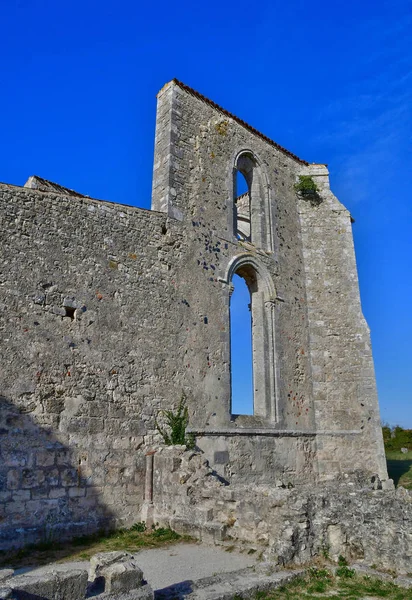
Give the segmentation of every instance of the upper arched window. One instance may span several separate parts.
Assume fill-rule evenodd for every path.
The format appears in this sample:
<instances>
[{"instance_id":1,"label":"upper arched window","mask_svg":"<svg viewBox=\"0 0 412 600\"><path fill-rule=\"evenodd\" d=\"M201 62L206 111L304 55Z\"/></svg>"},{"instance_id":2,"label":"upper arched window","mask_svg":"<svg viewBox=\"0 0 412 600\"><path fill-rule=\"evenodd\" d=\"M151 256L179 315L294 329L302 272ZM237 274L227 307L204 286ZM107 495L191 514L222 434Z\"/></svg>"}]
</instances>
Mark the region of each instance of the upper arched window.
<instances>
[{"instance_id":1,"label":"upper arched window","mask_svg":"<svg viewBox=\"0 0 412 600\"><path fill-rule=\"evenodd\" d=\"M239 170L236 170L236 188L234 200L235 226L235 234L238 239L246 241L251 241L250 203L250 196L249 187L245 178Z\"/></svg>"},{"instance_id":2,"label":"upper arched window","mask_svg":"<svg viewBox=\"0 0 412 600\"><path fill-rule=\"evenodd\" d=\"M234 190L233 207L233 231L237 239L250 242L257 246L267 250L271 250L271 223L268 185L258 161L251 151L241 151L235 159L233 186Z\"/></svg>"}]
</instances>

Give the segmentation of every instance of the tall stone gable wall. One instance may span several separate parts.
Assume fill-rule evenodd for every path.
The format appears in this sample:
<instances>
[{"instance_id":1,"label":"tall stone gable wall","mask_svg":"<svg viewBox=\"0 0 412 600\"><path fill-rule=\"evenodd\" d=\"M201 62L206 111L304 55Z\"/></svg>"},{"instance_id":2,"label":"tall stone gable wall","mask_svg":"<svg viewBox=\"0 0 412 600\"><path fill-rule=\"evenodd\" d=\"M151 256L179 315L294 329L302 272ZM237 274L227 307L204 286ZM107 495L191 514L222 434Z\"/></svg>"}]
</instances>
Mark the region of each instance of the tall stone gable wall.
<instances>
[{"instance_id":1,"label":"tall stone gable wall","mask_svg":"<svg viewBox=\"0 0 412 600\"><path fill-rule=\"evenodd\" d=\"M216 405L211 398L207 422L199 423L197 433L203 432L203 446L212 460L213 451L229 453L229 466L225 471L232 476L253 471L259 479L286 473L287 478L299 471L298 480L318 472L323 479L334 478L340 473L358 470L378 473L384 480L387 476L379 418L369 332L361 310L350 215L330 191L328 173L325 165L309 165L290 155L214 105L178 84L168 84L159 94L158 101L152 207L182 220L188 227L187 235L195 243L191 274L203 269L207 288L206 304L214 314L221 314L224 325L221 350L223 361L227 366L226 377L217 382L213 377ZM241 423L256 431L262 425L260 435L249 434L242 442L221 429L228 425L230 357L227 327L230 290L219 282L227 278L228 265L243 253L254 258L254 264L263 264L273 284L273 292L264 301L273 303L274 320L275 384L272 401L276 404L276 423ZM237 157L246 151L252 153L258 163L263 186L259 191L265 200L254 210L252 198L252 219L262 220L259 211L265 215L262 228L267 227L262 246L254 246L237 240L233 233L233 171ZM318 186L321 202L316 204L296 195L294 185L299 175L311 175ZM226 295L226 305L222 311L222 300ZM206 441L214 429L217 435ZM217 244L220 252L213 254Z\"/></svg>"},{"instance_id":2,"label":"tall stone gable wall","mask_svg":"<svg viewBox=\"0 0 412 600\"><path fill-rule=\"evenodd\" d=\"M0 184L0 334L0 548L56 535L71 535L106 525L129 525L139 519L144 494L145 454L159 439L154 422L161 409L175 407L184 391L189 407L191 429L214 470L232 483L277 483L297 485L354 473L386 475L368 331L361 313L349 215L329 191L326 168L306 165L174 81L159 93L156 133L152 211ZM258 273L256 325L263 336L256 365L271 359L271 370L261 371L265 407L252 418L230 415L230 346L229 313L231 275L241 265ZM235 163L244 152L256 159L255 194L262 202L252 207L252 223L258 223L259 246L241 242L233 235L233 180ZM317 207L296 196L293 186L298 175L311 172L318 180L323 202Z\"/></svg>"}]
</instances>

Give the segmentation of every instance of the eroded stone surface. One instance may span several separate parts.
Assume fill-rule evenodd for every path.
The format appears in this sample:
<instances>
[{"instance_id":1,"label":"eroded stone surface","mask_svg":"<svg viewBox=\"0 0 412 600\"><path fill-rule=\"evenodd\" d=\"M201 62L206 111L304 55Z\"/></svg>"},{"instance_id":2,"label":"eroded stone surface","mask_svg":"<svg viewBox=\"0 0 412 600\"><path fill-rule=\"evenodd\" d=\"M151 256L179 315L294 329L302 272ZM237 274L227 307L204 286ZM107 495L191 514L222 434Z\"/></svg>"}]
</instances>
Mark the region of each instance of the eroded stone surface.
<instances>
[{"instance_id":1,"label":"eroded stone surface","mask_svg":"<svg viewBox=\"0 0 412 600\"><path fill-rule=\"evenodd\" d=\"M226 487L203 462L202 456L189 451L167 448L155 454L154 503L154 519L180 532L205 541L218 543L235 541L249 544L276 564L284 565L290 563L305 564L326 552L335 561L341 554L351 561L361 559L367 565L377 564L381 569L392 569L404 573L409 573L412 562L412 493L402 488L390 491L372 488L374 484L344 480L310 486L289 487L279 480L278 485L249 486L232 484Z\"/></svg>"},{"instance_id":2,"label":"eroded stone surface","mask_svg":"<svg viewBox=\"0 0 412 600\"><path fill-rule=\"evenodd\" d=\"M111 552L105 552L97 553L91 557L90 561L89 576L89 581L94 581L98 577L102 575L102 570L114 564L123 562L129 560L132 556L128 552L122 551L113 551Z\"/></svg>"},{"instance_id":3,"label":"eroded stone surface","mask_svg":"<svg viewBox=\"0 0 412 600\"><path fill-rule=\"evenodd\" d=\"M131 554L124 552L109 552L94 555L89 563L55 563L14 576L12 570L8 570L9 574L3 581L3 586L0 591L5 598L12 598L16 600L23 600L31 598L42 598L46 600L83 600L87 597L92 597L116 600L132 600L136 599L153 600L153 590L143 579L143 573ZM91 576L88 584L88 572Z\"/></svg>"}]
</instances>

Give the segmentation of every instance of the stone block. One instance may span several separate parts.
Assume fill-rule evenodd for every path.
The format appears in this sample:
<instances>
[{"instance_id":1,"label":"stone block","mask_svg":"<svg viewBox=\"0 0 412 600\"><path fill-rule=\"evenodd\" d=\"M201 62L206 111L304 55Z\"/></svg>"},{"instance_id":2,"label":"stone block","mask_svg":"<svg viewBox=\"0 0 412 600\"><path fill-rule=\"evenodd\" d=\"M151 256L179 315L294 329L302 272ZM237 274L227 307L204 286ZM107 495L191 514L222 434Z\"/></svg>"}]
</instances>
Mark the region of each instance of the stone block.
<instances>
[{"instance_id":1,"label":"stone block","mask_svg":"<svg viewBox=\"0 0 412 600\"><path fill-rule=\"evenodd\" d=\"M137 589L142 585L143 573L134 560L130 558L130 560L114 563L105 567L100 570L100 576L104 578L105 584L105 592L112 593L128 592Z\"/></svg>"},{"instance_id":2,"label":"stone block","mask_svg":"<svg viewBox=\"0 0 412 600\"><path fill-rule=\"evenodd\" d=\"M227 527L220 523L206 522L202 528L201 537L202 541L211 542L219 542L224 540L226 535Z\"/></svg>"},{"instance_id":3,"label":"stone block","mask_svg":"<svg viewBox=\"0 0 412 600\"><path fill-rule=\"evenodd\" d=\"M194 538L199 540L202 539L202 531L201 526L191 522L186 519L178 517L172 517L170 520L170 526L173 530L182 535L189 535Z\"/></svg>"},{"instance_id":4,"label":"stone block","mask_svg":"<svg viewBox=\"0 0 412 600\"><path fill-rule=\"evenodd\" d=\"M54 450L41 450L36 452L36 464L37 466L46 467L53 465L55 463L55 459L56 455Z\"/></svg>"},{"instance_id":5,"label":"stone block","mask_svg":"<svg viewBox=\"0 0 412 600\"><path fill-rule=\"evenodd\" d=\"M22 600L28 600L31 598L41 598L47 600L56 600L57 584L55 573L49 573L44 575L37 575L26 574L15 577L9 584L13 591L13 595Z\"/></svg>"},{"instance_id":6,"label":"stone block","mask_svg":"<svg viewBox=\"0 0 412 600\"><path fill-rule=\"evenodd\" d=\"M10 490L14 490L19 488L20 482L20 478L19 471L18 471L14 469L10 469L7 475L7 488Z\"/></svg>"},{"instance_id":7,"label":"stone block","mask_svg":"<svg viewBox=\"0 0 412 600\"><path fill-rule=\"evenodd\" d=\"M22 600L33 598L42 598L42 600L81 600L86 596L88 574L86 569L72 569L68 566L67 571L61 568L48 571L42 568L37 574L36 571L17 576L7 582L10 587L13 591L13 595Z\"/></svg>"},{"instance_id":8,"label":"stone block","mask_svg":"<svg viewBox=\"0 0 412 600\"><path fill-rule=\"evenodd\" d=\"M86 490L85 488L75 487L70 487L68 491L69 497L82 497L86 495Z\"/></svg>"},{"instance_id":9,"label":"stone block","mask_svg":"<svg viewBox=\"0 0 412 600\"><path fill-rule=\"evenodd\" d=\"M22 474L22 488L28 489L40 486L44 482L45 476L43 470L23 469Z\"/></svg>"},{"instance_id":10,"label":"stone block","mask_svg":"<svg viewBox=\"0 0 412 600\"><path fill-rule=\"evenodd\" d=\"M56 499L64 497L66 494L66 490L61 488L54 488L56 489L51 489L48 496L51 499Z\"/></svg>"},{"instance_id":11,"label":"stone block","mask_svg":"<svg viewBox=\"0 0 412 600\"><path fill-rule=\"evenodd\" d=\"M57 574L57 592L54 600L80 600L85 597L87 588L88 578L88 574L86 569L78 569L74 570L71 570L67 572L59 571Z\"/></svg>"},{"instance_id":12,"label":"stone block","mask_svg":"<svg viewBox=\"0 0 412 600\"><path fill-rule=\"evenodd\" d=\"M223 500L227 502L234 502L235 500L235 494L234 490L229 487L222 487L220 491L220 494Z\"/></svg>"},{"instance_id":13,"label":"stone block","mask_svg":"<svg viewBox=\"0 0 412 600\"><path fill-rule=\"evenodd\" d=\"M123 600L154 600L154 594L153 590L150 585L146 584L141 587L133 590L131 592L118 594L117 592L111 593L104 593L97 597L100 600L119 600L120 597Z\"/></svg>"},{"instance_id":14,"label":"stone block","mask_svg":"<svg viewBox=\"0 0 412 600\"><path fill-rule=\"evenodd\" d=\"M89 574L89 580L93 581L101 575L101 570L115 563L120 562L127 561L132 558L132 555L126 552L122 551L113 551L111 552L107 552L97 553L91 557L90 561Z\"/></svg>"},{"instance_id":15,"label":"stone block","mask_svg":"<svg viewBox=\"0 0 412 600\"><path fill-rule=\"evenodd\" d=\"M208 522L212 521L214 516L214 512L213 508L201 507L199 510L200 517L202 522Z\"/></svg>"}]
</instances>

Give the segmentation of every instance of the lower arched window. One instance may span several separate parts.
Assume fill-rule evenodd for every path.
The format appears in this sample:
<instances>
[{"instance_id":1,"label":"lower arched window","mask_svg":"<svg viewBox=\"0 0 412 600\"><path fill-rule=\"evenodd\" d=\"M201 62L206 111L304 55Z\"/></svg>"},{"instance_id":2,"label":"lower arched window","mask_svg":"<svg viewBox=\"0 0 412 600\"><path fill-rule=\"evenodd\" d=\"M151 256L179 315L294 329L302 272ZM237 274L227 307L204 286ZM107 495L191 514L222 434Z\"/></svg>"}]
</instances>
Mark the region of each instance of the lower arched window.
<instances>
[{"instance_id":1,"label":"lower arched window","mask_svg":"<svg viewBox=\"0 0 412 600\"><path fill-rule=\"evenodd\" d=\"M247 282L243 277L235 273L232 279L232 288L230 302L230 337L231 359L231 414L254 415L253 391L253 361L252 338L252 312L251 308L252 298Z\"/></svg>"},{"instance_id":2,"label":"lower arched window","mask_svg":"<svg viewBox=\"0 0 412 600\"><path fill-rule=\"evenodd\" d=\"M240 317L237 321L234 313L233 294L230 302L231 346L230 362L231 366L231 412L232 416L240 414L252 414L257 417L261 417L274 422L277 418L277 402L275 334L275 302L275 291L271 277L263 265L255 258L245 254L233 260L228 271L227 278L232 294L236 287L243 287L243 294L238 307ZM244 352L246 359L246 368L252 375L252 393L247 403L247 377L245 381L245 394L241 395L242 380L239 374L239 356L242 352L242 347L237 346L243 338L245 345ZM250 310L248 318L245 310L246 301ZM239 406L244 406L246 410L239 410ZM249 337L249 345L245 344ZM235 327L239 331L232 331Z\"/></svg>"}]
</instances>

